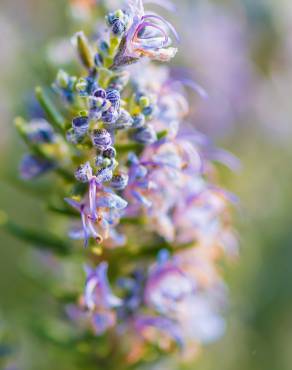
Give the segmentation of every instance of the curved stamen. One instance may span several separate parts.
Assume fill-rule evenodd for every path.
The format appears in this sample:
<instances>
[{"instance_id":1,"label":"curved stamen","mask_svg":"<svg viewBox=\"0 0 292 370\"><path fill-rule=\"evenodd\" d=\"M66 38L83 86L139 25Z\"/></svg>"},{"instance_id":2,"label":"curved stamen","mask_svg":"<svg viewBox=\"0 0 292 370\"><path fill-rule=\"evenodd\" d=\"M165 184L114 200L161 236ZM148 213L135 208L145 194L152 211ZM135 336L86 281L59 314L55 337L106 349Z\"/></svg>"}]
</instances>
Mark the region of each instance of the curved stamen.
<instances>
[{"instance_id":1,"label":"curved stamen","mask_svg":"<svg viewBox=\"0 0 292 370\"><path fill-rule=\"evenodd\" d=\"M142 22L137 28L135 33L133 37L134 41L137 40L142 40L144 39L139 39L138 35L141 30L146 27L150 27L155 29L159 31L163 34L164 38L164 42L163 42L162 46L166 46L168 44L169 40L167 33L166 34L165 30L157 25L154 24L150 22Z\"/></svg>"},{"instance_id":2,"label":"curved stamen","mask_svg":"<svg viewBox=\"0 0 292 370\"><path fill-rule=\"evenodd\" d=\"M91 216L94 221L97 219L96 204L96 179L94 178L93 177L90 181L89 190L89 194L90 212Z\"/></svg>"},{"instance_id":3,"label":"curved stamen","mask_svg":"<svg viewBox=\"0 0 292 370\"><path fill-rule=\"evenodd\" d=\"M181 79L180 82L184 85L189 87L198 94L201 98L206 99L208 98L208 94L204 88L200 85L191 79Z\"/></svg>"},{"instance_id":4,"label":"curved stamen","mask_svg":"<svg viewBox=\"0 0 292 370\"><path fill-rule=\"evenodd\" d=\"M142 17L141 20L150 19L154 19L159 20L169 28L175 36L178 42L180 41L179 35L178 34L173 25L162 17L158 15L154 14L147 14Z\"/></svg>"},{"instance_id":5,"label":"curved stamen","mask_svg":"<svg viewBox=\"0 0 292 370\"><path fill-rule=\"evenodd\" d=\"M173 164L169 163L166 163L162 161L144 161L146 162L141 162L142 165L147 166L151 166L155 168L158 167L166 167L176 169L178 168Z\"/></svg>"},{"instance_id":6,"label":"curved stamen","mask_svg":"<svg viewBox=\"0 0 292 370\"><path fill-rule=\"evenodd\" d=\"M81 217L82 225L84 233L84 247L87 247L88 246L88 242L89 238L87 227L87 217L84 212L84 207L82 207L81 210Z\"/></svg>"},{"instance_id":7,"label":"curved stamen","mask_svg":"<svg viewBox=\"0 0 292 370\"><path fill-rule=\"evenodd\" d=\"M90 220L89 219L88 226L90 231L92 235L98 244L100 244L103 240L102 236L98 233L94 226L93 222Z\"/></svg>"},{"instance_id":8,"label":"curved stamen","mask_svg":"<svg viewBox=\"0 0 292 370\"><path fill-rule=\"evenodd\" d=\"M65 202L70 205L70 206L74 208L78 211L81 212L82 206L82 204L79 204L81 203L73 199L69 198L64 198Z\"/></svg>"}]
</instances>

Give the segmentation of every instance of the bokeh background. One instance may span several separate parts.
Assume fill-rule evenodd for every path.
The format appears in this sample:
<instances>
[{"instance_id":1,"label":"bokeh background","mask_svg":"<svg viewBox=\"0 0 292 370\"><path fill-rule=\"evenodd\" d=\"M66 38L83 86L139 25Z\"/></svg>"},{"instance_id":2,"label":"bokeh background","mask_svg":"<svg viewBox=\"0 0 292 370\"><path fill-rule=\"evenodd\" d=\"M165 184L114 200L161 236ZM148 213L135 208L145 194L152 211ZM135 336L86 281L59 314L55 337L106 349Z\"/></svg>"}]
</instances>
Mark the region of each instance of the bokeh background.
<instances>
[{"instance_id":1,"label":"bokeh background","mask_svg":"<svg viewBox=\"0 0 292 370\"><path fill-rule=\"evenodd\" d=\"M180 364L181 369L220 370L290 370L292 366L292 214L292 124L292 4L290 0L178 0L178 10L171 18L181 36L180 53L174 64L190 67L194 77L210 94L209 100L201 102L193 95L195 109L192 113L192 122L201 130L211 135L217 144L233 151L242 161L242 170L235 174L222 169L222 182L241 198L241 207L236 218L242 247L239 260L226 268L226 275L230 288L230 305L226 335L220 341L205 348L195 363L188 367ZM14 220L24 225L34 225L41 228L46 223L46 215L39 199L31 194L29 189L22 186L17 173L18 163L24 148L13 127L13 119L16 115L28 113L34 85L49 83L55 74L54 66L47 60L48 42L69 36L78 29L78 23L72 23L66 0L1 0L0 5L0 146L0 224L5 216L4 211ZM31 277L28 271L34 261L25 245L0 230L0 368L1 358L11 350L5 343L12 343L17 352L10 355L20 358L21 370L78 369L69 351L39 340L31 329L31 324L55 310L54 304L46 292L46 282ZM40 194L47 191L45 182L34 185ZM170 364L157 364L159 370L170 369ZM15 369L11 362L8 369Z\"/></svg>"}]
</instances>

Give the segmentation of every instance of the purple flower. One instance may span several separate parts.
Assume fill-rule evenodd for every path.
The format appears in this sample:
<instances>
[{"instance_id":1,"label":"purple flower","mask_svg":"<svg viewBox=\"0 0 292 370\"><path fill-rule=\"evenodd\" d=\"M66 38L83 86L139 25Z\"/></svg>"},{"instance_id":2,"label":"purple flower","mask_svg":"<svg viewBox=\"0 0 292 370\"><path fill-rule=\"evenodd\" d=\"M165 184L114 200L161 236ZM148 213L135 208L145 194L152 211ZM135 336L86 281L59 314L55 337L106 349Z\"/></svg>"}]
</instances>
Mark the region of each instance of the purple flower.
<instances>
[{"instance_id":1,"label":"purple flower","mask_svg":"<svg viewBox=\"0 0 292 370\"><path fill-rule=\"evenodd\" d=\"M158 15L154 14L145 14L142 0L131 0L127 3L129 4L130 24L123 39L121 50L117 55L114 62L114 66L117 67L138 59L144 56L148 57L152 59L166 62L176 55L177 49L169 46L171 45L171 40L168 34L169 29L178 39L176 31L170 23Z\"/></svg>"},{"instance_id":2,"label":"purple flower","mask_svg":"<svg viewBox=\"0 0 292 370\"><path fill-rule=\"evenodd\" d=\"M112 293L107 276L108 265L106 262L102 262L94 269L88 266L85 267L87 277L86 280L84 294L81 301L81 307L79 307L72 305L67 306L67 312L70 318L75 321L86 324L86 323L90 323L97 335L101 335L110 328L114 326L116 322L116 314L115 309L121 305L122 301Z\"/></svg>"},{"instance_id":3,"label":"purple flower","mask_svg":"<svg viewBox=\"0 0 292 370\"><path fill-rule=\"evenodd\" d=\"M26 180L30 180L43 174L49 171L54 167L53 163L45 159L35 156L37 155L30 154L26 154L22 159L21 163L20 164L20 173L22 178Z\"/></svg>"},{"instance_id":4,"label":"purple flower","mask_svg":"<svg viewBox=\"0 0 292 370\"><path fill-rule=\"evenodd\" d=\"M75 178L79 181L83 183L87 183L92 177L92 169L89 162L87 162L83 165L80 165L75 172Z\"/></svg>"},{"instance_id":5,"label":"purple flower","mask_svg":"<svg viewBox=\"0 0 292 370\"><path fill-rule=\"evenodd\" d=\"M146 147L137 163L134 161L130 168L129 175L129 184L125 191L125 196L129 201L130 205L126 212L136 215L146 210L149 223L154 230L169 241L173 241L175 237L175 225L172 219L173 210L181 196L181 192L188 178L188 172L192 178L196 173L199 174L201 163L197 150L189 143L178 140L168 140L164 139Z\"/></svg>"},{"instance_id":6,"label":"purple flower","mask_svg":"<svg viewBox=\"0 0 292 370\"><path fill-rule=\"evenodd\" d=\"M172 341L175 341L182 348L184 343L183 335L182 331L179 325L174 321L165 317L138 315L134 320L134 329L145 339L150 342L155 343L159 342L163 337Z\"/></svg>"},{"instance_id":7,"label":"purple flower","mask_svg":"<svg viewBox=\"0 0 292 370\"><path fill-rule=\"evenodd\" d=\"M177 305L194 293L195 288L195 284L173 260L167 260L157 264L150 270L144 293L145 301L147 305L154 308L159 312L163 314L170 314L176 311Z\"/></svg>"},{"instance_id":8,"label":"purple flower","mask_svg":"<svg viewBox=\"0 0 292 370\"><path fill-rule=\"evenodd\" d=\"M139 143L144 144L150 144L154 143L157 139L157 138L156 134L154 130L151 126L146 126L148 127L142 127L136 130L133 135L133 139Z\"/></svg>"},{"instance_id":9,"label":"purple flower","mask_svg":"<svg viewBox=\"0 0 292 370\"><path fill-rule=\"evenodd\" d=\"M37 144L44 143L52 143L55 139L55 134L53 129L51 125L44 119L33 119L27 127L27 136L30 142Z\"/></svg>"},{"instance_id":10,"label":"purple flower","mask_svg":"<svg viewBox=\"0 0 292 370\"><path fill-rule=\"evenodd\" d=\"M105 262L101 262L95 270L87 266L86 269L87 278L86 280L84 296L84 302L87 309L94 312L100 310L108 310L117 307L121 305L121 300L112 293L108 280L107 276L108 264Z\"/></svg>"},{"instance_id":11,"label":"purple flower","mask_svg":"<svg viewBox=\"0 0 292 370\"><path fill-rule=\"evenodd\" d=\"M220 304L216 296L217 292L208 291L200 293L188 300L180 312L180 324L185 338L191 341L207 344L218 340L224 333L226 325L225 321L220 312ZM216 289L220 290L217 286Z\"/></svg>"},{"instance_id":12,"label":"purple flower","mask_svg":"<svg viewBox=\"0 0 292 370\"><path fill-rule=\"evenodd\" d=\"M109 193L102 190L103 184L105 182L109 182L113 175L113 170L111 166L102 168L97 171L96 175L93 174L92 168L89 162L87 162L83 165L79 166L75 172L75 176L78 181L85 183L89 182L89 187L88 196L89 202L88 206L90 210L90 216L94 223L98 220L97 209L97 196L100 203L103 199L107 199L115 196ZM82 207L84 208L87 203L86 201L81 208L81 205L77 207L77 209L82 213ZM76 208L76 203L71 205ZM124 200L123 205L127 204Z\"/></svg>"},{"instance_id":13,"label":"purple flower","mask_svg":"<svg viewBox=\"0 0 292 370\"><path fill-rule=\"evenodd\" d=\"M229 204L229 200L224 192L219 189L209 187L206 183L202 182L199 184L191 186L185 189L184 194L179 204L177 204L173 217L177 232L177 240L181 243L187 243L196 240L204 245L210 246L220 242L220 235L225 229L224 219L228 214Z\"/></svg>"},{"instance_id":14,"label":"purple flower","mask_svg":"<svg viewBox=\"0 0 292 370\"><path fill-rule=\"evenodd\" d=\"M84 328L90 327L98 336L115 326L115 335L121 335L131 353L126 357L129 363L139 360L148 348L148 341L164 350L173 348L175 343L180 347L192 347L215 340L224 332L225 324L222 314L226 303L226 290L217 264L223 253L234 256L237 250L236 237L230 225L229 203L234 201L234 196L221 189L215 181L217 172L213 160L234 169L238 163L232 155L216 148L206 138L184 123L191 110L187 98L186 87L190 87L203 98L207 96L204 90L182 73L177 74L163 67L152 66L146 58L137 67L118 69L144 57L165 62L175 55L170 33L177 35L170 23L158 15L145 13L142 0L127 0L128 8L107 15L108 27L97 34L97 45L92 45L81 32L76 37L79 55L85 71L84 77L72 77L62 70L58 75L54 88L66 99L66 112L63 108L60 115L46 95L37 94L41 104L60 132L57 136L45 120L33 121L30 126L21 120L16 122L19 131L36 155L28 155L22 160L21 171L24 178L32 178L50 169L53 164L45 158L54 158L54 166L60 163L59 175L66 175L76 163L75 180L68 176L60 185L60 194L71 194L72 198L64 198L81 218L73 219L69 235L73 239L84 240L84 246L92 245L92 250L85 253L91 263L99 263L96 268L86 267L86 280L83 294L76 305L68 305L67 310L68 315ZM108 279L108 265L113 266L113 275L122 298L114 294ZM127 245L126 250L121 249L116 262L110 249ZM172 8L168 0L152 0L156 4ZM156 261L151 258L157 249L159 255ZM64 136L77 147L63 141ZM94 241L98 244L103 243L103 249L94 245ZM72 121L72 127L68 129L68 119Z\"/></svg>"},{"instance_id":15,"label":"purple flower","mask_svg":"<svg viewBox=\"0 0 292 370\"><path fill-rule=\"evenodd\" d=\"M109 243L113 242L114 246L116 241L117 245L121 245L122 238L115 232L114 227L118 224L123 211L127 205L126 201L117 195L108 191L104 191L99 184L96 183L96 179L94 176L90 181L90 186L89 191L83 200L77 201L73 199L65 198L65 201L79 212L81 216L81 227L73 228L69 234L72 239L84 239L85 246L88 246L89 237L95 239L98 244L109 239Z\"/></svg>"},{"instance_id":16,"label":"purple flower","mask_svg":"<svg viewBox=\"0 0 292 370\"><path fill-rule=\"evenodd\" d=\"M139 309L142 304L143 300L143 288L145 276L143 271L138 269L133 272L129 278L120 278L118 281L118 286L125 291L125 297L123 301L123 305L119 308L118 313L120 319L124 320L128 318Z\"/></svg>"},{"instance_id":17,"label":"purple flower","mask_svg":"<svg viewBox=\"0 0 292 370\"><path fill-rule=\"evenodd\" d=\"M107 330L115 325L116 321L116 315L114 311L107 310L105 311L99 312L92 314L91 318L91 322L95 333L97 335L101 335L107 331Z\"/></svg>"}]
</instances>

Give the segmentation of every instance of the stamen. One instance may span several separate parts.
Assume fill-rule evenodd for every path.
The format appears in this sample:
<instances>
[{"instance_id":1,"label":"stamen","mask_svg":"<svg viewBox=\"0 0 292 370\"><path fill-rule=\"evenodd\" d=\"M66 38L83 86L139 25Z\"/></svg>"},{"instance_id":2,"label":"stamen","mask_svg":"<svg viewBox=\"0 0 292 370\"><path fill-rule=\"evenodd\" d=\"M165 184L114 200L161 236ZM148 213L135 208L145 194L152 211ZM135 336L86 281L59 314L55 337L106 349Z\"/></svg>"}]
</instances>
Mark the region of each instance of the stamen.
<instances>
[{"instance_id":1,"label":"stamen","mask_svg":"<svg viewBox=\"0 0 292 370\"><path fill-rule=\"evenodd\" d=\"M152 14L147 14L142 17L142 20L149 19L155 19L159 20L169 28L175 36L178 42L180 41L179 35L178 34L173 25L162 17L158 15Z\"/></svg>"}]
</instances>

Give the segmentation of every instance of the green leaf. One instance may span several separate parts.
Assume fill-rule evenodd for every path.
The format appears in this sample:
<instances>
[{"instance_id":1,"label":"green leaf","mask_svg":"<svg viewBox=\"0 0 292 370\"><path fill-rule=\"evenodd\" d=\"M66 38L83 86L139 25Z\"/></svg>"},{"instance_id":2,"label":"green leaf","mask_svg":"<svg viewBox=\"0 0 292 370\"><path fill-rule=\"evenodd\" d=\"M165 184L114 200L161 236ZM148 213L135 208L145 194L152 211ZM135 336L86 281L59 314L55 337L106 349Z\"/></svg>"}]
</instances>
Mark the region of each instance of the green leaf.
<instances>
[{"instance_id":1,"label":"green leaf","mask_svg":"<svg viewBox=\"0 0 292 370\"><path fill-rule=\"evenodd\" d=\"M36 97L41 106L44 110L47 115L50 122L55 129L62 132L63 134L65 127L65 120L61 114L57 109L48 95L41 87L36 87L35 91Z\"/></svg>"},{"instance_id":2,"label":"green leaf","mask_svg":"<svg viewBox=\"0 0 292 370\"><path fill-rule=\"evenodd\" d=\"M48 204L48 210L52 212L57 213L57 214L72 217L76 217L80 218L80 214L75 210L72 208L66 208L61 206L57 206L53 204Z\"/></svg>"},{"instance_id":3,"label":"green leaf","mask_svg":"<svg viewBox=\"0 0 292 370\"><path fill-rule=\"evenodd\" d=\"M0 212L0 225L8 232L12 235L19 239L31 244L38 249L49 250L57 254L62 256L70 254L70 250L71 248L70 244L54 234L46 231L37 230L18 225L7 218L7 216L4 212Z\"/></svg>"},{"instance_id":4,"label":"green leaf","mask_svg":"<svg viewBox=\"0 0 292 370\"><path fill-rule=\"evenodd\" d=\"M89 43L86 37L83 32L78 32L76 35L77 44L77 48L79 56L83 64L86 68L90 69L94 67L94 61L93 54L90 47Z\"/></svg>"},{"instance_id":5,"label":"green leaf","mask_svg":"<svg viewBox=\"0 0 292 370\"><path fill-rule=\"evenodd\" d=\"M33 154L50 161L55 162L55 159L47 155L42 148L42 146L40 145L35 144L28 140L28 138L26 132L26 127L27 123L26 122L23 118L19 117L18 116L15 120L15 125L21 137ZM56 165L53 170L54 171L65 180L69 182L73 182L76 180L75 179L72 173L71 173L67 170L66 169Z\"/></svg>"}]
</instances>

